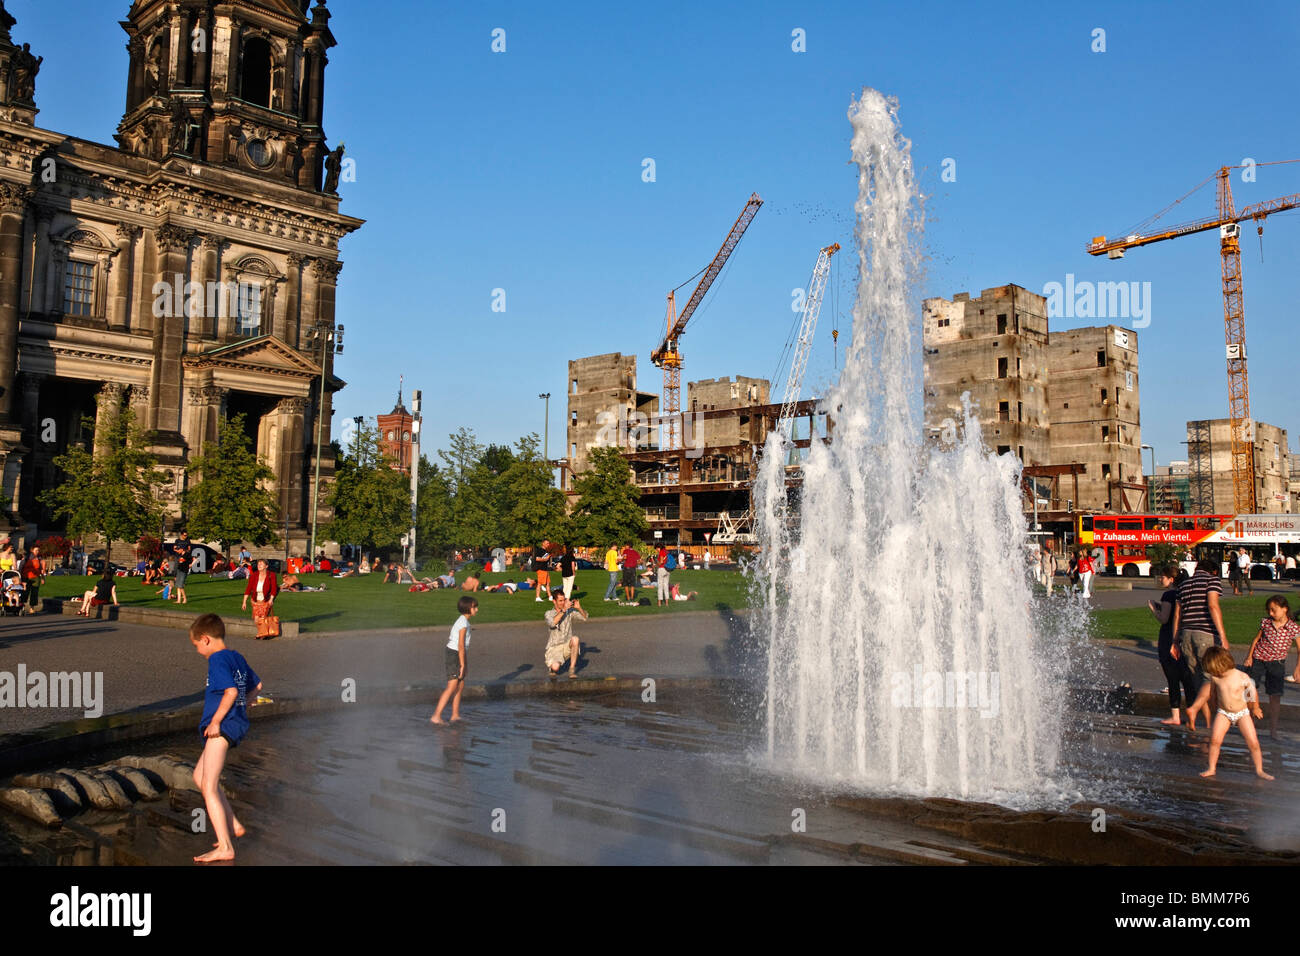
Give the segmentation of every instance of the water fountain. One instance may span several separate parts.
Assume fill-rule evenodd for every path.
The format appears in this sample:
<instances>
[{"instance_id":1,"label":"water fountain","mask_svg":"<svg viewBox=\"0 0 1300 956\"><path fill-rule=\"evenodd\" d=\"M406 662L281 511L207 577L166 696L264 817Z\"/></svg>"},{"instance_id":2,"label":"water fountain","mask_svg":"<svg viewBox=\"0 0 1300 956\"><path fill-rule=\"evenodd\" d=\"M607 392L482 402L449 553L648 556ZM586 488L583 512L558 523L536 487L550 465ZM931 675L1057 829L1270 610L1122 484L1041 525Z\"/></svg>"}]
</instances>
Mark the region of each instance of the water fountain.
<instances>
[{"instance_id":1,"label":"water fountain","mask_svg":"<svg viewBox=\"0 0 1300 956\"><path fill-rule=\"evenodd\" d=\"M856 204L860 275L851 342L841 376L823 401L834 426L833 442L810 447L797 509L787 507L786 470L777 435L770 436L754 496L763 549L756 571L757 625L769 635L767 695L768 757L775 765L822 782L906 793L1010 801L1043 785L1056 769L1065 705L1063 676L1067 655L1057 633L1035 621L1024 545L1026 534L1015 458L989 453L972 410L926 440L920 406L920 311L913 297L923 222L908 140L899 133L897 102L867 88L849 110L860 185Z\"/></svg>"}]
</instances>

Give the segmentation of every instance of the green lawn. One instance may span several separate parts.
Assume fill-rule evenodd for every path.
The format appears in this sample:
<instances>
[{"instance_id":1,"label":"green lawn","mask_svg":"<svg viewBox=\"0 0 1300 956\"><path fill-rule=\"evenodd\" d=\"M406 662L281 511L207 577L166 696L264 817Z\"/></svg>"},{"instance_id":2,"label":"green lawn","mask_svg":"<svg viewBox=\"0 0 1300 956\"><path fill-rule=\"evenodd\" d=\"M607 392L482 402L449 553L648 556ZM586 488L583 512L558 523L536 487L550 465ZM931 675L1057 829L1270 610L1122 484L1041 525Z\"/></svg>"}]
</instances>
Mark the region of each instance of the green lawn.
<instances>
[{"instance_id":1,"label":"green lawn","mask_svg":"<svg viewBox=\"0 0 1300 956\"><path fill-rule=\"evenodd\" d=\"M1092 615L1095 636L1105 639L1140 639L1155 642L1158 636L1159 625L1145 605L1135 608L1093 610ZM1265 611L1266 593L1253 596L1220 598L1225 629L1230 643L1247 645L1253 640ZM1153 594L1151 600L1158 596Z\"/></svg>"},{"instance_id":2,"label":"green lawn","mask_svg":"<svg viewBox=\"0 0 1300 956\"><path fill-rule=\"evenodd\" d=\"M319 593L281 593L274 606L282 620L298 622L303 632L372 629L421 626L450 626L457 616L456 603L462 592L438 590L410 594L409 585L383 584L381 575L335 579L326 575L306 575L303 582L311 587L325 584L329 590ZM690 611L714 611L747 606L746 581L738 571L677 571L671 576L684 592L699 591L698 600L673 603L666 608L622 607L602 600L609 579L606 571L579 571L574 591L591 617L637 616ZM245 582L192 574L187 583L188 610L196 614L210 612L233 617L250 613L240 609ZM477 623L538 620L543 610L535 601L533 591L513 594L477 594L480 606ZM164 602L155 587L144 588L139 577L117 579L118 599L124 605L176 609L177 605ZM41 590L41 597L68 597L81 594L94 584L94 577L50 576ZM486 584L525 577L518 572L486 575ZM637 596L655 600L654 588L641 588ZM552 582L559 584L559 575L552 575Z\"/></svg>"}]
</instances>

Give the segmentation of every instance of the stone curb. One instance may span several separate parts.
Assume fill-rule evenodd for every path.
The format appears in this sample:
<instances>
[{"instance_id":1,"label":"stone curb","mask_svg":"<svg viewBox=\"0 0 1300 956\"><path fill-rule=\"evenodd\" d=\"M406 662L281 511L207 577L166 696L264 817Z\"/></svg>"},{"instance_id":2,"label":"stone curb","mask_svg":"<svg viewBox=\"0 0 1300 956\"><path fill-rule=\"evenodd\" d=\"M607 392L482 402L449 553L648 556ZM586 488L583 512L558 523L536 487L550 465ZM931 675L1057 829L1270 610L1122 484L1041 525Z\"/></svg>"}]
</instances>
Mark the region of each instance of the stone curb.
<instances>
[{"instance_id":1,"label":"stone curb","mask_svg":"<svg viewBox=\"0 0 1300 956\"><path fill-rule=\"evenodd\" d=\"M149 626L187 630L199 614L192 612L139 607L103 605L96 609L90 620L107 620ZM251 638L256 638L256 628L249 619L222 616L228 636ZM80 604L67 599L56 598L43 599L44 610L66 616L78 616ZM282 637L299 637L299 622L281 621Z\"/></svg>"},{"instance_id":2,"label":"stone curb","mask_svg":"<svg viewBox=\"0 0 1300 956\"><path fill-rule=\"evenodd\" d=\"M190 732L196 737L203 706L199 703L167 711L145 710L66 722L36 730L0 736L0 775L11 775L48 764L64 762L77 753L153 737ZM643 690L643 678L609 676L598 678L561 679L466 685L462 699L474 701L532 697L564 697L576 694L594 694ZM367 693L361 703L344 703L339 695L327 697L288 698L251 708L256 719L339 710L351 707L371 707L420 702L431 708L443 684L413 684ZM737 678L713 677L687 678L655 678L656 691L707 689L737 683Z\"/></svg>"}]
</instances>

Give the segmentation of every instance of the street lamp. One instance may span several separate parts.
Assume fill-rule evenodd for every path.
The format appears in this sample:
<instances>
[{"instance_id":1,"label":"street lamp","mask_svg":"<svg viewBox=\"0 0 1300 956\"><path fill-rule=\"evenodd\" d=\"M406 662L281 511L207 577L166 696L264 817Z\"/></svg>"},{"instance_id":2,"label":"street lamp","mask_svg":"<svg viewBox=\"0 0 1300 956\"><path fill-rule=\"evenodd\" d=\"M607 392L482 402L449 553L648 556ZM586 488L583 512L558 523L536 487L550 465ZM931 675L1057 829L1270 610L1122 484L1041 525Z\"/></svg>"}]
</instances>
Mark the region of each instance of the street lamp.
<instances>
[{"instance_id":1,"label":"street lamp","mask_svg":"<svg viewBox=\"0 0 1300 956\"><path fill-rule=\"evenodd\" d=\"M354 456L359 466L360 463L360 433L364 420L364 416L357 415L353 419L355 427L354 436Z\"/></svg>"},{"instance_id":2,"label":"street lamp","mask_svg":"<svg viewBox=\"0 0 1300 956\"><path fill-rule=\"evenodd\" d=\"M308 558L315 560L317 544L317 526L320 479L321 444L324 414L325 379L328 373L327 358L330 353L341 354L343 350L343 340L344 326L340 324L335 327L326 322L319 322L309 330L308 337L314 348L319 348L319 359L322 371L317 411L316 457L312 504L311 541Z\"/></svg>"},{"instance_id":3,"label":"street lamp","mask_svg":"<svg viewBox=\"0 0 1300 956\"><path fill-rule=\"evenodd\" d=\"M550 470L549 457L549 399L552 393L539 393L539 398L545 400L544 444L544 459L548 466L548 474Z\"/></svg>"}]
</instances>

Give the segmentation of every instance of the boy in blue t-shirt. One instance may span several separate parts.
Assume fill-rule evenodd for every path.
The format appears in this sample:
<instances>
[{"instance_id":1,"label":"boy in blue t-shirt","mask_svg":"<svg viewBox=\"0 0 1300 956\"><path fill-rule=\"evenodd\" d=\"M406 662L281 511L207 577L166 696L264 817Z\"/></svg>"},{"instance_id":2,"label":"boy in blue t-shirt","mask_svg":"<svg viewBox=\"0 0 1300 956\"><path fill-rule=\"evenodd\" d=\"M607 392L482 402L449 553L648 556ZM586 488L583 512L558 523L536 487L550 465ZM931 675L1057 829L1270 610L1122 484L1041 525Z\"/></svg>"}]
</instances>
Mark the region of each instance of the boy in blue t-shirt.
<instances>
[{"instance_id":1,"label":"boy in blue t-shirt","mask_svg":"<svg viewBox=\"0 0 1300 956\"><path fill-rule=\"evenodd\" d=\"M203 751L196 764L193 778L204 798L208 816L217 839L213 850L194 858L195 862L231 861L235 855L231 834L241 838L246 830L236 818L220 786L220 777L229 748L238 745L248 731L247 698L262 689L261 681L240 653L225 647L225 625L218 615L210 613L200 616L191 626L189 636L197 652L208 660L204 710L198 729L205 742Z\"/></svg>"}]
</instances>

